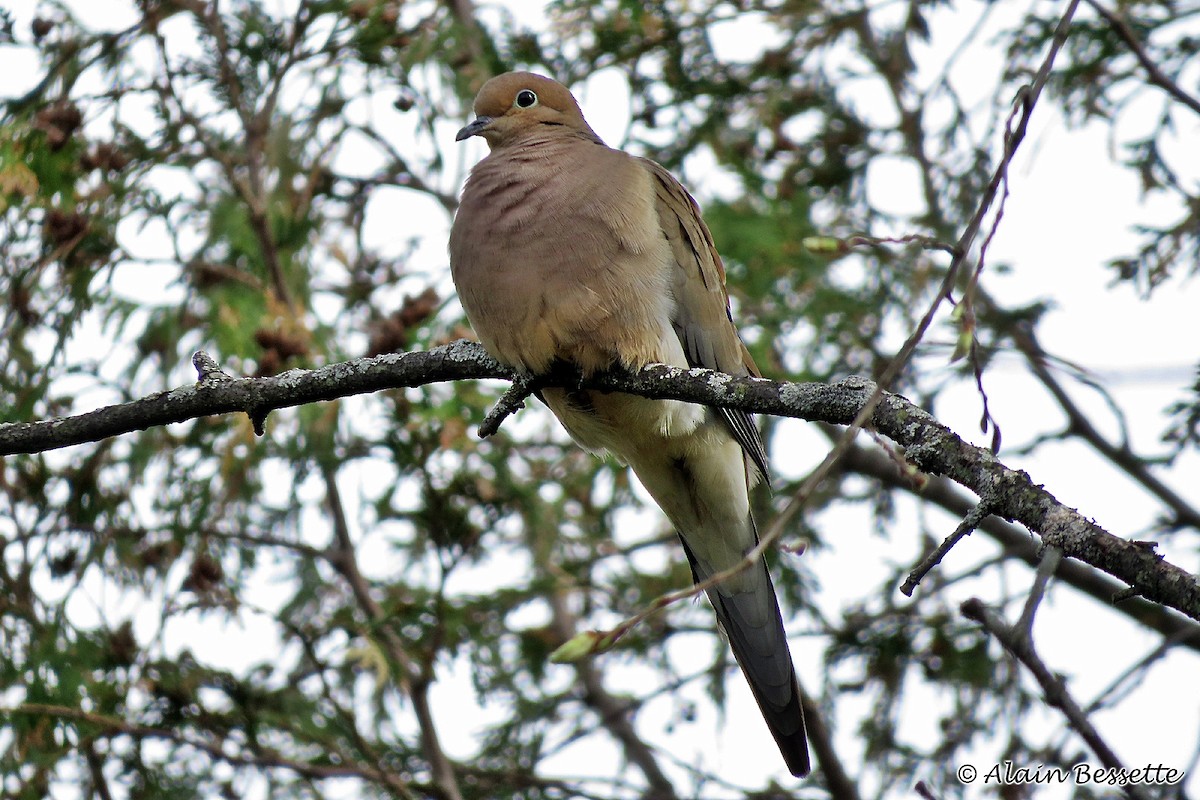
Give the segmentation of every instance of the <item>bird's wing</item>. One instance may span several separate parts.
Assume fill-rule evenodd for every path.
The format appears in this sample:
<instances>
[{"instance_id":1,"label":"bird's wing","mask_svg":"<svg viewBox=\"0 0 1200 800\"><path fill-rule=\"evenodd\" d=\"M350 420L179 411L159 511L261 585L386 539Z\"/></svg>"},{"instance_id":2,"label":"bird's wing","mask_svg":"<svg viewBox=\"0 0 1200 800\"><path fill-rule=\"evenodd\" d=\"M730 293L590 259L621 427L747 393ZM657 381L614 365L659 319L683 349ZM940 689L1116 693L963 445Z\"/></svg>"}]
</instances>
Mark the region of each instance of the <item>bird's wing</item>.
<instances>
[{"instance_id":1,"label":"bird's wing","mask_svg":"<svg viewBox=\"0 0 1200 800\"><path fill-rule=\"evenodd\" d=\"M639 159L652 176L660 225L670 245L678 266L672 284L676 304L673 325L691 365L722 371L735 376L761 375L739 336L731 318L723 264L696 202L681 184L662 166L647 159ZM770 475L766 453L752 416L748 412L730 409L718 409L719 413L735 438L764 478Z\"/></svg>"}]
</instances>

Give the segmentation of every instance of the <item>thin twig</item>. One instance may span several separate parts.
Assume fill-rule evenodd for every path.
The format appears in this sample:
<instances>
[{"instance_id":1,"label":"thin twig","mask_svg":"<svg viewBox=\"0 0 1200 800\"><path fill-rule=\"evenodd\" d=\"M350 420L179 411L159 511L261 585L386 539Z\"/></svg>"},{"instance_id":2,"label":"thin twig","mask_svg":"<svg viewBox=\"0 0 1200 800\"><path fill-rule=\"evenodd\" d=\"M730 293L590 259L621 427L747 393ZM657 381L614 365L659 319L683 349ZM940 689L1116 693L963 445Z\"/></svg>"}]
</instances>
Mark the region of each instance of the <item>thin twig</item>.
<instances>
[{"instance_id":1,"label":"thin twig","mask_svg":"<svg viewBox=\"0 0 1200 800\"><path fill-rule=\"evenodd\" d=\"M511 385L484 418L478 429L478 438L486 438L496 434L504 420L525 405L524 401L534 392L538 382L522 372L514 376Z\"/></svg>"},{"instance_id":2,"label":"thin twig","mask_svg":"<svg viewBox=\"0 0 1200 800\"><path fill-rule=\"evenodd\" d=\"M950 535L912 570L900 588L902 594L911 597L915 589L928 572L938 565L955 545L963 538L973 532L992 513L990 504L985 498L975 505Z\"/></svg>"},{"instance_id":3,"label":"thin twig","mask_svg":"<svg viewBox=\"0 0 1200 800\"><path fill-rule=\"evenodd\" d=\"M1173 97L1196 113L1200 115L1200 100L1188 94L1153 61L1129 24L1123 17L1105 7L1095 0L1084 1L1104 19L1123 42L1127 45L1147 74L1150 83L1163 89Z\"/></svg>"},{"instance_id":4,"label":"thin twig","mask_svg":"<svg viewBox=\"0 0 1200 800\"><path fill-rule=\"evenodd\" d=\"M1139 597L1117 604L1113 597L1125 587L1107 575L1079 561L1065 560L1059 567L1057 575L1059 580L1136 624L1153 631L1196 652L1200 652L1200 626L1167 608ZM889 487L905 490L958 516L964 516L977 505L973 498L943 477L928 476L919 488L915 488L909 474L896 465L893 458L884 452L857 445L846 455L839 467L882 482ZM978 530L1000 545L1003 550L1001 558L1018 559L1035 570L1042 562L1038 541L1020 526L992 514L982 522Z\"/></svg>"},{"instance_id":5,"label":"thin twig","mask_svg":"<svg viewBox=\"0 0 1200 800\"><path fill-rule=\"evenodd\" d=\"M1050 580L1056 572L1061 562L1063 554L1060 548L1054 547L1046 547L1035 575L1035 580L1027 598L1020 617L1014 628L1018 634L1024 636L1032 642L1032 629L1036 612L1044 596Z\"/></svg>"}]
</instances>

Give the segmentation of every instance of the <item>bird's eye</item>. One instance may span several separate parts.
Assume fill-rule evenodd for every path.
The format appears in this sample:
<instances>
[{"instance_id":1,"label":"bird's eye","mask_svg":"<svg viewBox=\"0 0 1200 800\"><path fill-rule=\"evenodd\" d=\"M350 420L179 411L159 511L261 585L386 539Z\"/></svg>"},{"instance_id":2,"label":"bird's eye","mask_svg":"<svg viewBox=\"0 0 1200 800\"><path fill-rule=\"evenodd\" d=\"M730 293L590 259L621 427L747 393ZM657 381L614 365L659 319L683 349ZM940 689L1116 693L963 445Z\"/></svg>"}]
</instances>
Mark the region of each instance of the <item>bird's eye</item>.
<instances>
[{"instance_id":1,"label":"bird's eye","mask_svg":"<svg viewBox=\"0 0 1200 800\"><path fill-rule=\"evenodd\" d=\"M526 89L518 92L515 99L515 103L518 107L525 108L529 108L537 104L538 100L537 95L531 90Z\"/></svg>"}]
</instances>

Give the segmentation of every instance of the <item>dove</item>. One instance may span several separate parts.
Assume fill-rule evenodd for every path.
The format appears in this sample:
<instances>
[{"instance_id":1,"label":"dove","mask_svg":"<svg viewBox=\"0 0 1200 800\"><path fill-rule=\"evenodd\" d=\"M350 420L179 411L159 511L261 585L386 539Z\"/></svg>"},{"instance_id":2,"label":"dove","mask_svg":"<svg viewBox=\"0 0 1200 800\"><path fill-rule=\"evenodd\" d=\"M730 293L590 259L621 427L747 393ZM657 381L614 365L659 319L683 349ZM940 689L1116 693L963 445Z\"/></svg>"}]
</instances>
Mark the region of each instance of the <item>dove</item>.
<instances>
[{"instance_id":1,"label":"dove","mask_svg":"<svg viewBox=\"0 0 1200 800\"><path fill-rule=\"evenodd\" d=\"M538 376L565 362L587 374L616 367L634 370L651 363L712 368L735 376L760 375L732 320L723 264L695 199L661 164L608 147L589 125L571 91L555 80L527 72L510 72L491 79L480 90L474 104L475 117L455 138L483 137L491 151L469 172L452 227L448 246L452 276L464 310L482 345L494 358L526 376ZM589 450L609 453L628 465L675 527L697 583L740 562L759 540L749 501L751 486L768 475L767 455L751 416L744 412L574 388L545 388L541 397L574 440ZM810 771L801 696L776 595L765 561L761 560L706 591L717 618L790 772L799 778Z\"/></svg>"}]
</instances>

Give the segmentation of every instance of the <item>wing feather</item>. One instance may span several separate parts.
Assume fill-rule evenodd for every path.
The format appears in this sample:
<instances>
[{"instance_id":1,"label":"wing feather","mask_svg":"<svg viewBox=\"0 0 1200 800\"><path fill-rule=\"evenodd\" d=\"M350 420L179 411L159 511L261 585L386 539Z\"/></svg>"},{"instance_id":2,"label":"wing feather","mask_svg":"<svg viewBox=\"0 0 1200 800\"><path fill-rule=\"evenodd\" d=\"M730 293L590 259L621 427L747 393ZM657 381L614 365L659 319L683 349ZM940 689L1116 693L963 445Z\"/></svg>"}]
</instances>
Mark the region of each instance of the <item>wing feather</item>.
<instances>
[{"instance_id":1,"label":"wing feather","mask_svg":"<svg viewBox=\"0 0 1200 800\"><path fill-rule=\"evenodd\" d=\"M696 202L681 184L661 165L647 159L640 159L654 179L660 225L670 244L678 267L672 285L675 298L675 313L672 323L690 364L720 371L736 376L761 375L739 336L731 317L723 264ZM766 452L751 413L732 409L716 409L729 430L764 479L770 475Z\"/></svg>"}]
</instances>

